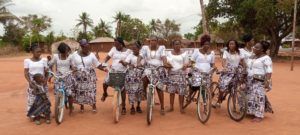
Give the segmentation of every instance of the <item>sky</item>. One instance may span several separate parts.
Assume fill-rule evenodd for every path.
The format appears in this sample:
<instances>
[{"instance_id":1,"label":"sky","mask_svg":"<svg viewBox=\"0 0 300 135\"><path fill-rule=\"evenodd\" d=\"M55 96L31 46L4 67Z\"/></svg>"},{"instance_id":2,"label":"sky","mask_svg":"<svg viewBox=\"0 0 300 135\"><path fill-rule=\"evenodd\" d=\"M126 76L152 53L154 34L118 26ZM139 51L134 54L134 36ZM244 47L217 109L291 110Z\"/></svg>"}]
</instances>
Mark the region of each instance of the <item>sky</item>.
<instances>
[{"instance_id":1,"label":"sky","mask_svg":"<svg viewBox=\"0 0 300 135\"><path fill-rule=\"evenodd\" d=\"M25 16L29 14L48 15L52 20L52 27L47 31L54 31L56 35L63 33L68 36L73 36L75 26L78 22L76 20L82 12L87 12L93 20L96 25L100 20L100 18L107 22L109 22L112 27L113 32L117 24L113 22L113 16L119 11L123 12L127 14L131 15L131 17L140 18L144 23L148 24L152 18L158 18L164 20L167 18L172 19L181 24L180 29L180 33L183 34L190 32L194 32L193 27L197 25L201 19L200 14L201 11L200 8L199 0L12 0L14 4L8 7L11 12L17 16ZM0 34L3 35L3 28L1 25L0 30ZM203 0L206 2L208 0Z\"/></svg>"}]
</instances>

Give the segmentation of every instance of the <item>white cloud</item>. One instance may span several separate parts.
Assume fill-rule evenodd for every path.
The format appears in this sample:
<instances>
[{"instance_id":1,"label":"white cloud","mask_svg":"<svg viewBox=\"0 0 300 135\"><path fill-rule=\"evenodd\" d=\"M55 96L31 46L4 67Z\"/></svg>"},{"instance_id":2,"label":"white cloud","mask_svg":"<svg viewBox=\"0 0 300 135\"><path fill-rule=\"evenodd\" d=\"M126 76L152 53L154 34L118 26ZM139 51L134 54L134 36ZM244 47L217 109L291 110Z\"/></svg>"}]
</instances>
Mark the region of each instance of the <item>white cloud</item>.
<instances>
[{"instance_id":1,"label":"white cloud","mask_svg":"<svg viewBox=\"0 0 300 135\"><path fill-rule=\"evenodd\" d=\"M72 35L70 30L76 26L76 20L81 12L85 12L89 13L91 18L93 19L94 23L99 23L100 18L106 21L111 23L112 28L115 28L115 24L112 17L116 12L121 11L134 17L141 18L146 24L153 18L158 18L162 20L168 18L173 19L177 22L181 24L181 33L193 32L193 27L198 24L201 17L199 16L200 12L200 7L199 0L13 0L14 5L9 7L10 11L19 16L24 16L28 14L33 14L46 15L53 19L51 30L58 34L62 31L68 35Z\"/></svg>"}]
</instances>

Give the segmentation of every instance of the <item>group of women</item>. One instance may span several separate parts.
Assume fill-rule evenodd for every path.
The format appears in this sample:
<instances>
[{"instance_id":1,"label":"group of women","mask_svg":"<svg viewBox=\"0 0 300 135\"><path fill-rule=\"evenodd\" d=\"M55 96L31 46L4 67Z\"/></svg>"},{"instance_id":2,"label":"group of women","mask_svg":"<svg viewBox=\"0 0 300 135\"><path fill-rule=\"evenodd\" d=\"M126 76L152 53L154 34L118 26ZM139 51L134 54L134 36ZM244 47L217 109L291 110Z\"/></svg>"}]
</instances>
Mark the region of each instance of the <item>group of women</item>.
<instances>
[{"instance_id":1,"label":"group of women","mask_svg":"<svg viewBox=\"0 0 300 135\"><path fill-rule=\"evenodd\" d=\"M67 44L61 43L58 48L58 54L54 54L53 58L50 62L41 57L41 50L37 44L31 45L32 57L24 60L24 73L29 85L27 91L28 95L27 106L28 116L35 119L36 123L40 125L39 118L50 115L49 104L49 100L44 100L45 104L36 104L39 95L34 92L38 81L33 77L37 74L43 75L44 82L40 85L44 91L44 95L48 95L47 86L48 70L55 68L56 74L64 76L66 93L69 99L70 114L72 114L74 103L80 105L80 112L84 112L84 105L88 105L92 106L92 111L97 113L96 102L96 86L97 78L95 68L107 72L108 70L107 62L111 59L113 63L109 67L110 72L118 71L121 72L126 72L125 85L122 91L122 114L126 115L126 93L131 107L130 114L143 113L140 105L141 101L147 98L146 93L147 87L149 83L149 75L153 78L152 82L155 84L160 103L160 114L165 115L164 92L170 93L170 107L168 112L174 111L174 102L175 94L179 94L179 102L180 112L184 114L183 104L185 95L188 94L188 85L192 89L199 87L201 83L199 77L206 80L209 86L212 79L211 71L215 68L215 53L210 48L210 35L203 35L200 42L201 47L194 50L191 55L181 49L182 45L180 40L176 40L172 41L173 51L166 51L165 46L158 44L158 38L155 36L150 36L150 45L143 45L139 42L133 43L130 49L126 48L124 41L120 37L115 39L114 47L108 53L103 63L99 62L95 54L91 52L88 41L84 39L80 40L81 49L72 54ZM246 90L248 102L248 114L254 116L254 121L261 121L264 116L265 111L272 112L272 109L266 97L266 91L271 90L272 59L266 53L270 44L266 41L262 41L255 44L252 36L246 35L243 39L245 43L245 48L239 48L239 44L234 40L230 40L227 45L227 49L222 56L222 63L224 74L221 75L219 80L221 95L228 89L228 84L233 81L238 81L233 78L232 74L225 74L238 69L247 73L246 82L247 80ZM103 94L100 101L105 101L108 95L107 90L109 86L110 78L108 73L103 83ZM192 82L186 81L187 74L192 74ZM221 99L213 106L220 106L222 100ZM199 76L199 73L206 73L207 76ZM54 87L59 85L56 79ZM44 107L47 102L48 107ZM158 70L150 70L156 68ZM46 123L50 123L50 119Z\"/></svg>"}]
</instances>

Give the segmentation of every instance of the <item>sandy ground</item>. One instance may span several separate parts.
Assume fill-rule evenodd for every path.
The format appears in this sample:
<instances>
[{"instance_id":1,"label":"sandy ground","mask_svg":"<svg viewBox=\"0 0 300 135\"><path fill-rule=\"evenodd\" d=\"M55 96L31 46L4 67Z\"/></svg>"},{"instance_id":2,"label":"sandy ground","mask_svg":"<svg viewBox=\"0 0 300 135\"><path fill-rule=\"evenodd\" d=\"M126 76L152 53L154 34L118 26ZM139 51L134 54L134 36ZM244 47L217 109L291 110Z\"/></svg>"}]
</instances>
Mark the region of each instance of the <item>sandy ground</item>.
<instances>
[{"instance_id":1,"label":"sandy ground","mask_svg":"<svg viewBox=\"0 0 300 135\"><path fill-rule=\"evenodd\" d=\"M193 104L188 107L184 115L180 114L176 97L175 111L162 116L159 113L159 106L155 106L154 116L154 120L151 126L147 126L146 121L146 113L132 115L128 114L121 117L121 121L117 124L113 124L112 111L112 97L107 98L106 102L100 102L100 98L102 94L102 82L106 74L97 70L98 82L97 101L98 113L94 114L91 111L91 107L86 106L84 114L79 113L79 106L75 106L75 111L73 116L65 115L64 122L58 126L52 118L52 124L48 125L43 123L42 125L38 126L33 123L25 116L26 96L26 90L27 84L24 78L23 71L23 59L29 56L22 56L6 58L0 58L0 135L17 135L21 134L26 135L28 134L32 135L43 134L56 135L69 134L73 135L82 134L86 134L90 135L97 134L121 134L126 135L149 134L164 134L168 135L181 134L232 134L255 134L259 135L263 134L282 135L295 135L300 134L300 82L299 78L300 72L300 64L298 61L295 66L295 71L291 72L289 63L274 63L273 86L273 90L267 94L274 108L275 114L266 114L264 120L260 123L253 123L249 117L238 123L230 119L227 113L225 104L222 105L221 109L212 111L211 117L206 125L201 124L197 119L196 114L196 105ZM165 102L167 108L169 101L168 94L165 94ZM142 108L145 112L145 102L142 102ZM51 91L51 99L53 104L53 91ZM131 108L127 105L127 112ZM102 60L105 57L101 55Z\"/></svg>"}]
</instances>

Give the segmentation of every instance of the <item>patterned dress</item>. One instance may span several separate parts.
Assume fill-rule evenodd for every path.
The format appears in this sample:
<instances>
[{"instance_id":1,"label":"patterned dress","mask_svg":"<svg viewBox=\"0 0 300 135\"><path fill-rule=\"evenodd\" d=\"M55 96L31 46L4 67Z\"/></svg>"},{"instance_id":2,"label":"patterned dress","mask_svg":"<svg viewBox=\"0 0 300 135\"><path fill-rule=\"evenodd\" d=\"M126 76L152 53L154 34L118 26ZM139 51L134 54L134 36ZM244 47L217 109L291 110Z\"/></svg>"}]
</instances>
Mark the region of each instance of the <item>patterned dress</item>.
<instances>
[{"instance_id":1,"label":"patterned dress","mask_svg":"<svg viewBox=\"0 0 300 135\"><path fill-rule=\"evenodd\" d=\"M256 74L260 75L264 75L267 73L272 73L272 61L270 57L268 56L263 56L263 57L256 59L254 59L250 58L247 62L248 68L247 87L247 97L248 101L247 114L253 115L257 117L263 118L264 116L264 112L268 112L273 113L273 110L269 101L266 95L266 89L263 81L257 80L252 77ZM271 83L267 89L271 90Z\"/></svg>"}]
</instances>

